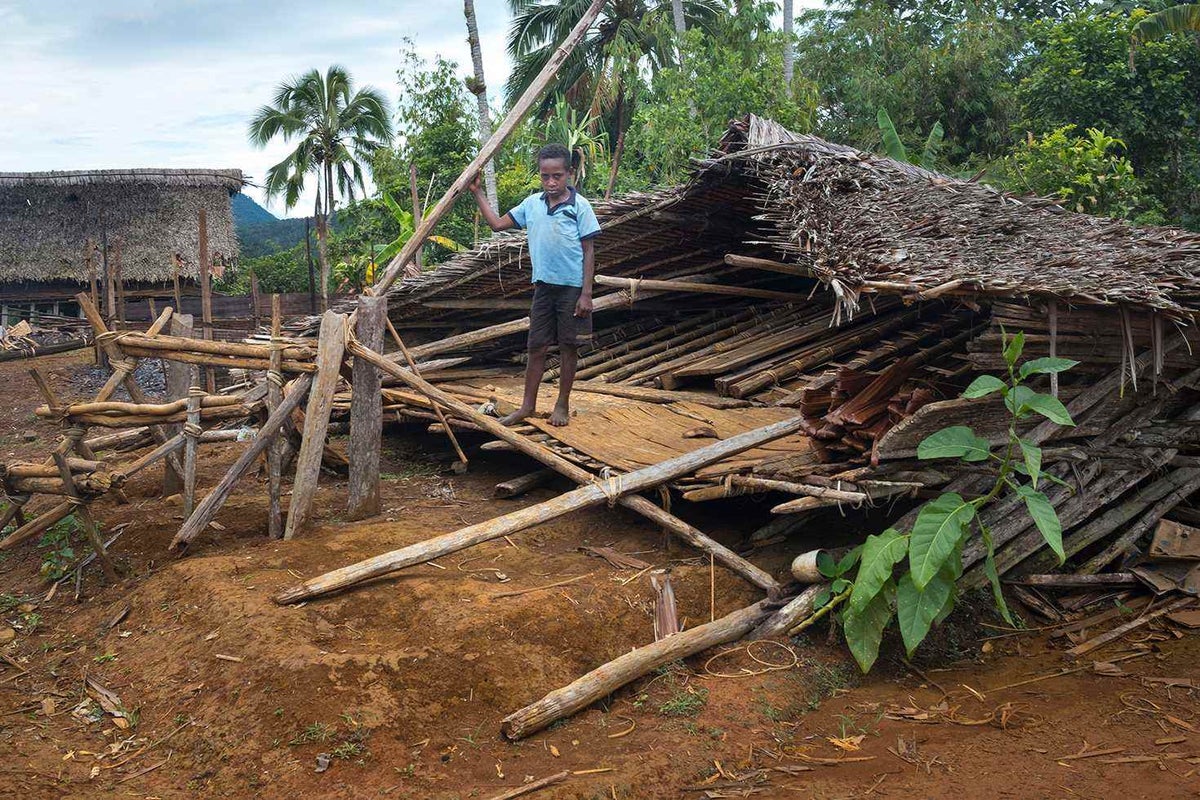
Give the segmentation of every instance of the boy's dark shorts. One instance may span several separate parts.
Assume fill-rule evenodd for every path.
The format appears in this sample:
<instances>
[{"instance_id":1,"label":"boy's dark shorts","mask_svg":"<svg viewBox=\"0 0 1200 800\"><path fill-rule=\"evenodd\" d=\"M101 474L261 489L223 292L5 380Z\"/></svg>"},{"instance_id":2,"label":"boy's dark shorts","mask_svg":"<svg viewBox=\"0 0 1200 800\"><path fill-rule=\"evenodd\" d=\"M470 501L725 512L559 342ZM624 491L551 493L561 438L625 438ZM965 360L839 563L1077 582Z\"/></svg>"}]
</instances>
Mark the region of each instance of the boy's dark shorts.
<instances>
[{"instance_id":1,"label":"boy's dark shorts","mask_svg":"<svg viewBox=\"0 0 1200 800\"><path fill-rule=\"evenodd\" d=\"M575 308L581 294L581 287L536 282L530 314L530 325L528 337L528 348L532 349L554 345L581 345L590 341L592 330L591 314L585 317L575 317Z\"/></svg>"}]
</instances>

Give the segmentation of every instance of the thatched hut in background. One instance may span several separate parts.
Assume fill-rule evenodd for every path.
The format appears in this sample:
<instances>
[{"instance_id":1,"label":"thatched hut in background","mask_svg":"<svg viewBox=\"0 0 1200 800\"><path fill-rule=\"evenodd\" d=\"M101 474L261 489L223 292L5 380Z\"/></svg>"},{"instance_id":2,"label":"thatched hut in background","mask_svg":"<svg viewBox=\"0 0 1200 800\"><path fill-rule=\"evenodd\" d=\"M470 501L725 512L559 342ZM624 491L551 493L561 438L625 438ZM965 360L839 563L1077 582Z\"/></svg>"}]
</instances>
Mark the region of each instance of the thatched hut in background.
<instances>
[{"instance_id":1,"label":"thatched hut in background","mask_svg":"<svg viewBox=\"0 0 1200 800\"><path fill-rule=\"evenodd\" d=\"M230 198L245 185L241 171L234 169L132 169L49 172L0 173L0 295L6 305L52 303L67 299L96 280L102 287L106 274L119 275L128 292L135 295L157 290L170 294L179 254L181 277L195 279L198 268L199 239L198 222L201 209L206 211L209 253L217 268L237 258L238 249Z\"/></svg>"}]
</instances>

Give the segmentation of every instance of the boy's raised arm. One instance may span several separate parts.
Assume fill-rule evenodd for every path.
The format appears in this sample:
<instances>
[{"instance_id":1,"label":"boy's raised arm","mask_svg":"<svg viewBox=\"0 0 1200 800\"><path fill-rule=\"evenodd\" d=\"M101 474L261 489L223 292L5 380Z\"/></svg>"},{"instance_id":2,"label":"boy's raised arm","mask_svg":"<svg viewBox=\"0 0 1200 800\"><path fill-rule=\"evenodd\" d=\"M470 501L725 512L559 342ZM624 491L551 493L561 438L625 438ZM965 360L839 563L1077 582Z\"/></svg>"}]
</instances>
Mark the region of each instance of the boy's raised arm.
<instances>
[{"instance_id":1,"label":"boy's raised arm","mask_svg":"<svg viewBox=\"0 0 1200 800\"><path fill-rule=\"evenodd\" d=\"M497 232L510 229L515 227L515 222L510 214L498 215L490 205L478 174L473 178L470 188L482 216L492 230Z\"/></svg>"}]
</instances>

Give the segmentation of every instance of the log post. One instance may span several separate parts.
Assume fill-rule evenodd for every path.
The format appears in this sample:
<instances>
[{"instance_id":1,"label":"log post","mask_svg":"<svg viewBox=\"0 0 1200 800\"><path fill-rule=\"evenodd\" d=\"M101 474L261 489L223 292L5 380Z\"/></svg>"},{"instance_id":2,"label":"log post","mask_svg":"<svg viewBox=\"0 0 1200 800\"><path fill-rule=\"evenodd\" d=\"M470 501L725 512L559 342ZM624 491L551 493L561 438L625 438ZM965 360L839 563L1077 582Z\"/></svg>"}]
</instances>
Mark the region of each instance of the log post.
<instances>
[{"instance_id":1,"label":"log post","mask_svg":"<svg viewBox=\"0 0 1200 800\"><path fill-rule=\"evenodd\" d=\"M201 293L202 327L202 339L209 340L213 339L212 320L211 271L209 259L209 246L207 232L207 217L206 210L202 208L199 212L199 254L198 271ZM210 394L216 393L215 375L211 367L204 369L204 386Z\"/></svg>"},{"instance_id":2,"label":"log post","mask_svg":"<svg viewBox=\"0 0 1200 800\"><path fill-rule=\"evenodd\" d=\"M325 311L320 328L317 361L317 373L306 409L301 448L296 464L292 496L283 539L291 539L305 525L315 499L323 450L346 338L346 317L331 311Z\"/></svg>"},{"instance_id":3,"label":"log post","mask_svg":"<svg viewBox=\"0 0 1200 800\"><path fill-rule=\"evenodd\" d=\"M179 362L165 359L166 371L166 400L171 401L186 398L191 384L190 369ZM169 496L183 492L183 476L175 471L170 460L165 460L163 467L162 496ZM193 315L176 313L172 318L170 324L170 334L177 337L190 338L193 333ZM172 432L178 435L182 430L182 426L172 426Z\"/></svg>"},{"instance_id":4,"label":"log post","mask_svg":"<svg viewBox=\"0 0 1200 800\"><path fill-rule=\"evenodd\" d=\"M501 732L508 739L517 740L530 735L557 721L573 714L660 666L695 654L712 647L740 639L762 622L770 612L759 603L732 613L712 622L701 625L633 650L591 671L565 687L555 690L536 702L505 717L501 724Z\"/></svg>"},{"instance_id":5,"label":"log post","mask_svg":"<svg viewBox=\"0 0 1200 800\"><path fill-rule=\"evenodd\" d=\"M313 378L306 374L300 376L293 384L290 392L260 428L255 439L230 468L220 482L203 500L177 533L170 545L173 550L190 542L206 527L223 505L236 482L274 439L292 412L307 394Z\"/></svg>"},{"instance_id":6,"label":"log post","mask_svg":"<svg viewBox=\"0 0 1200 800\"><path fill-rule=\"evenodd\" d=\"M742 433L647 467L601 482L587 482L578 488L550 500L422 542L384 554L312 579L276 596L277 603L290 603L327 593L416 564L422 563L471 546L520 531L562 516L576 510L601 504L606 500L614 504L625 496L654 487L749 449L788 435L800 429L804 419L794 418Z\"/></svg>"},{"instance_id":7,"label":"log post","mask_svg":"<svg viewBox=\"0 0 1200 800\"><path fill-rule=\"evenodd\" d=\"M381 376L378 369L365 360L356 358L353 363L350 419L348 520L358 520L377 515L380 510L380 459L382 420ZM357 339L372 350L382 353L387 315L387 297L359 296L355 323Z\"/></svg>"},{"instance_id":8,"label":"log post","mask_svg":"<svg viewBox=\"0 0 1200 800\"><path fill-rule=\"evenodd\" d=\"M821 583L809 586L799 595L773 614L761 624L750 634L749 638L754 639L772 638L784 636L799 622L813 613L816 597L824 589L828 589L828 584Z\"/></svg>"},{"instance_id":9,"label":"log post","mask_svg":"<svg viewBox=\"0 0 1200 800\"><path fill-rule=\"evenodd\" d=\"M183 509L184 517L190 517L194 510L195 500L196 464L199 437L203 431L201 424L201 400L206 394L198 385L199 377L197 368L192 367L192 384L188 389L187 410L187 419L184 425L184 484Z\"/></svg>"},{"instance_id":10,"label":"log post","mask_svg":"<svg viewBox=\"0 0 1200 800\"><path fill-rule=\"evenodd\" d=\"M283 451L285 438L277 435L267 448L267 465L269 489L268 522L268 531L271 539L280 539L283 535L283 522L281 508ZM271 298L271 335L272 349L270 357L270 366L267 376L267 411L268 417L276 411L282 401L283 375L281 369L282 356L281 327L281 305L279 295L272 293Z\"/></svg>"}]
</instances>

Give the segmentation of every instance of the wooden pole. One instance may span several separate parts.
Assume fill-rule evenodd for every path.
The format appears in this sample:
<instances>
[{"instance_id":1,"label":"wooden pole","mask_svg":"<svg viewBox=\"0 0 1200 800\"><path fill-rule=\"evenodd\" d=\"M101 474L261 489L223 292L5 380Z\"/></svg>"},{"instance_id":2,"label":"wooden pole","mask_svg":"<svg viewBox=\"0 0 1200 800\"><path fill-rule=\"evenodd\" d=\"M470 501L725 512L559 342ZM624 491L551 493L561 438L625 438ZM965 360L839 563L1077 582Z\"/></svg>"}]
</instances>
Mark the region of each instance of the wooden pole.
<instances>
[{"instance_id":1,"label":"wooden pole","mask_svg":"<svg viewBox=\"0 0 1200 800\"><path fill-rule=\"evenodd\" d=\"M283 539L291 539L304 527L315 499L323 450L335 391L346 340L346 317L333 311L325 311L320 328L317 361L317 374L306 409L301 449L296 462L292 496Z\"/></svg>"},{"instance_id":2,"label":"wooden pole","mask_svg":"<svg viewBox=\"0 0 1200 800\"><path fill-rule=\"evenodd\" d=\"M236 482L272 442L292 412L307 395L312 382L312 376L305 374L296 379L290 391L260 428L255 439L232 466L214 489L204 498L173 539L171 548L176 549L192 541L212 520L223 505Z\"/></svg>"},{"instance_id":3,"label":"wooden pole","mask_svg":"<svg viewBox=\"0 0 1200 800\"><path fill-rule=\"evenodd\" d=\"M363 359L354 359L352 371L352 391L350 419L348 520L358 520L377 515L380 510L380 458L382 423L381 377L378 369ZM359 296L355 320L356 336L365 346L382 353L387 315L387 297Z\"/></svg>"},{"instance_id":4,"label":"wooden pole","mask_svg":"<svg viewBox=\"0 0 1200 800\"><path fill-rule=\"evenodd\" d=\"M267 448L267 465L269 488L268 528L270 539L281 539L284 531L281 508L283 447L285 447L285 438L277 435ZM271 298L271 331L272 349L267 380L267 400L268 418L272 415L282 402L283 375L281 369L282 356L281 331L281 304L279 295L272 293Z\"/></svg>"},{"instance_id":5,"label":"wooden pole","mask_svg":"<svg viewBox=\"0 0 1200 800\"><path fill-rule=\"evenodd\" d=\"M348 349L356 356L369 359L385 372L442 405L452 413L487 432L579 484L586 484L595 480L595 476L581 467L563 458L553 451L502 425L494 418L486 416L456 398L367 348L363 348L352 341ZM666 529L696 548L714 555L715 559L753 584L767 591L777 591L778 585L770 575L694 527L658 507L645 498L635 495L625 495L617 501Z\"/></svg>"},{"instance_id":6,"label":"wooden pole","mask_svg":"<svg viewBox=\"0 0 1200 800\"><path fill-rule=\"evenodd\" d=\"M166 368L166 400L177 400L186 398L191 381L189 368L178 362L169 359L164 361ZM162 496L169 496L183 492L183 476L174 471L170 461L166 460L163 467ZM171 319L170 330L173 337L190 338L193 333L193 315L176 313ZM182 429L174 425L171 432L178 434Z\"/></svg>"},{"instance_id":7,"label":"wooden pole","mask_svg":"<svg viewBox=\"0 0 1200 800\"><path fill-rule=\"evenodd\" d=\"M176 311L183 311L180 277L182 262L182 258L180 254L176 253L173 259L173 295Z\"/></svg>"},{"instance_id":8,"label":"wooden pole","mask_svg":"<svg viewBox=\"0 0 1200 800\"><path fill-rule=\"evenodd\" d=\"M204 392L199 385L199 376L197 368L193 367L191 371L191 385L188 390L187 409L187 420L184 425L184 481L183 512L185 517L191 517L195 504L196 461L199 437L203 430L201 426L201 402Z\"/></svg>"},{"instance_id":9,"label":"wooden pole","mask_svg":"<svg viewBox=\"0 0 1200 800\"><path fill-rule=\"evenodd\" d=\"M49 510L23 525L11 533L0 542L0 550L8 549L39 535L51 527L72 514L75 507L71 501L65 501L56 505Z\"/></svg>"},{"instance_id":10,"label":"wooden pole","mask_svg":"<svg viewBox=\"0 0 1200 800\"><path fill-rule=\"evenodd\" d=\"M598 483L588 482L576 489L545 502L426 541L381 555L310 580L277 596L277 602L288 603L327 593L416 564L421 563L558 518L576 510L601 504L607 500L615 504L620 498L661 484L749 449L788 435L800 429L803 419L796 418L748 431L653 465Z\"/></svg>"},{"instance_id":11,"label":"wooden pole","mask_svg":"<svg viewBox=\"0 0 1200 800\"><path fill-rule=\"evenodd\" d=\"M501 733L510 740L518 740L539 731L558 720L573 714L660 666L695 654L712 647L743 638L771 613L759 603L734 612L715 621L692 628L631 651L591 671L565 687L555 690L536 702L505 717L501 724Z\"/></svg>"},{"instance_id":12,"label":"wooden pole","mask_svg":"<svg viewBox=\"0 0 1200 800\"><path fill-rule=\"evenodd\" d=\"M202 338L210 341L213 337L212 323L211 268L209 261L209 247L207 231L207 217L206 210L202 208L199 212L199 277L201 292L202 328ZM204 386L210 394L216 393L215 374L211 368L205 368L204 373Z\"/></svg>"},{"instance_id":13,"label":"wooden pole","mask_svg":"<svg viewBox=\"0 0 1200 800\"><path fill-rule=\"evenodd\" d=\"M733 267L755 269L801 277L817 277L811 268L795 263L787 263L761 258L745 256L734 254L727 254L724 258L724 262Z\"/></svg>"},{"instance_id":14,"label":"wooden pole","mask_svg":"<svg viewBox=\"0 0 1200 800\"><path fill-rule=\"evenodd\" d=\"M749 638L754 639L771 638L785 636L799 622L813 613L816 598L822 590L828 588L828 584L821 583L809 586L799 595L773 614L761 624L750 634Z\"/></svg>"},{"instance_id":15,"label":"wooden pole","mask_svg":"<svg viewBox=\"0 0 1200 800\"><path fill-rule=\"evenodd\" d=\"M594 279L595 285L624 289L639 293L642 289L663 292L673 292L715 294L771 300L793 303L805 302L809 296L805 294L758 289L748 287L669 280L635 279L601 275L596 275Z\"/></svg>"},{"instance_id":16,"label":"wooden pole","mask_svg":"<svg viewBox=\"0 0 1200 800\"><path fill-rule=\"evenodd\" d=\"M408 265L441 218L450 210L458 196L465 190L471 181L495 155L503 143L517 127L550 83L563 63L586 34L600 13L607 0L592 0L590 5L519 99L512 107L501 124L426 217L422 219L413 218L417 228L399 254L391 261L382 277L373 288L372 295L384 295L404 268Z\"/></svg>"},{"instance_id":17,"label":"wooden pole","mask_svg":"<svg viewBox=\"0 0 1200 800\"><path fill-rule=\"evenodd\" d=\"M520 496L533 489L551 482L557 473L550 469L544 468L495 484L493 497L500 499L506 499Z\"/></svg>"}]
</instances>

